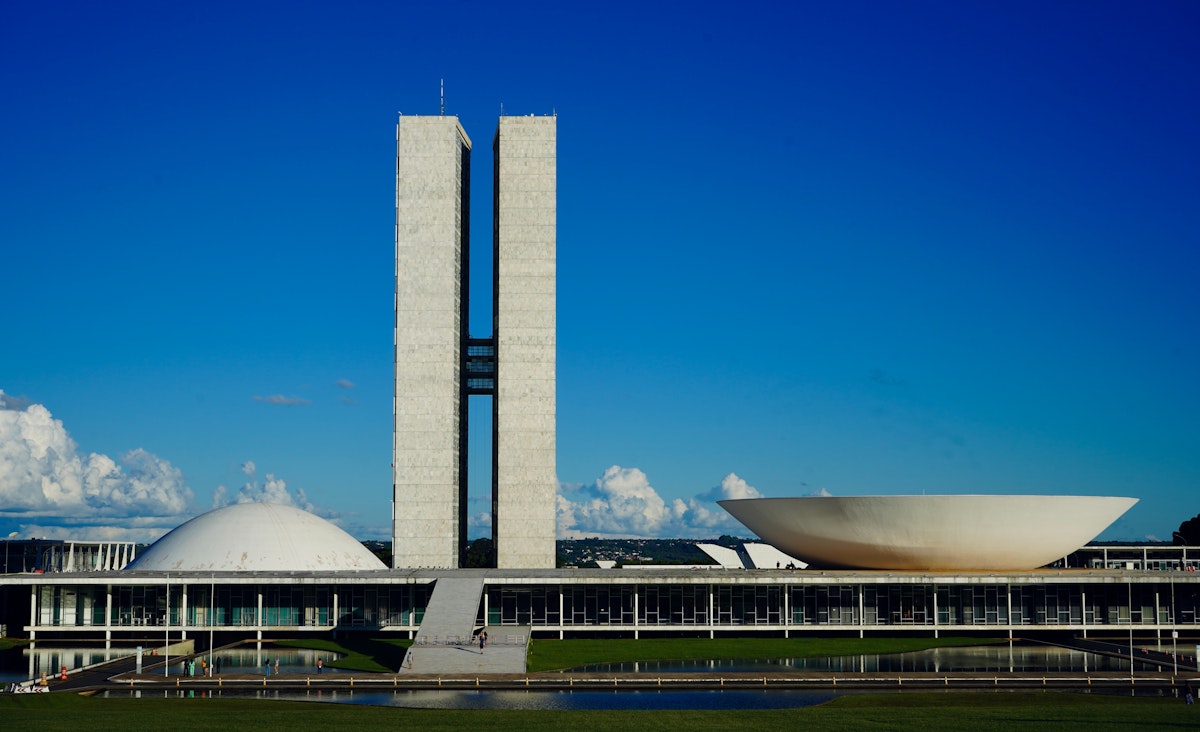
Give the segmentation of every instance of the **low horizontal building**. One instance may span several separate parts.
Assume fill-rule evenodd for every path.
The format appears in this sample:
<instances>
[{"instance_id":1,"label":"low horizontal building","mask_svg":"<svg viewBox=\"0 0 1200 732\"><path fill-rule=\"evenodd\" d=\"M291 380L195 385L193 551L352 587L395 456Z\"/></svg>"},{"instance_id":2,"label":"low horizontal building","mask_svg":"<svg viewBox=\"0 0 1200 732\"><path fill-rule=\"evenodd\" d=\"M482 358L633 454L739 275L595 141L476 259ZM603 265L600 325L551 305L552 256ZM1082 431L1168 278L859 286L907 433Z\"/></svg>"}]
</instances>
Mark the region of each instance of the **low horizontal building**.
<instances>
[{"instance_id":1,"label":"low horizontal building","mask_svg":"<svg viewBox=\"0 0 1200 732\"><path fill-rule=\"evenodd\" d=\"M864 571L749 570L726 572L679 570L381 570L350 572L81 572L52 575L10 575L3 578L8 628L21 628L31 639L68 638L127 642L192 637L198 633L264 638L361 630L414 636L440 578L476 578L483 587L476 615L476 625L529 627L533 637L686 635L919 634L1027 637L1063 633L1085 636L1133 633L1140 637L1200 637L1200 573L1183 571L1086 569L1053 569L1008 573L953 574Z\"/></svg>"},{"instance_id":2,"label":"low horizontal building","mask_svg":"<svg viewBox=\"0 0 1200 732\"><path fill-rule=\"evenodd\" d=\"M121 571L69 559L58 572L0 575L1 622L34 640L61 639L127 644L200 638L222 640L357 632L437 635L432 626L452 626L450 633L467 637L480 626L521 628L522 637L693 635L903 634L1017 636L1136 633L1140 637L1200 636L1200 573L1193 571L1199 558L1185 547L1086 547L1044 569L1014 571L911 571L780 569L735 569L704 571L689 567L640 567L636 569L388 569L347 533L316 516L288 506L240 503L201 515L164 536ZM430 608L433 623L422 625Z\"/></svg>"},{"instance_id":3,"label":"low horizontal building","mask_svg":"<svg viewBox=\"0 0 1200 732\"><path fill-rule=\"evenodd\" d=\"M44 539L6 539L0 541L3 546L3 563L0 567L0 574L24 572L64 572L120 570L136 557L136 546L134 542L111 541L87 541Z\"/></svg>"}]
</instances>

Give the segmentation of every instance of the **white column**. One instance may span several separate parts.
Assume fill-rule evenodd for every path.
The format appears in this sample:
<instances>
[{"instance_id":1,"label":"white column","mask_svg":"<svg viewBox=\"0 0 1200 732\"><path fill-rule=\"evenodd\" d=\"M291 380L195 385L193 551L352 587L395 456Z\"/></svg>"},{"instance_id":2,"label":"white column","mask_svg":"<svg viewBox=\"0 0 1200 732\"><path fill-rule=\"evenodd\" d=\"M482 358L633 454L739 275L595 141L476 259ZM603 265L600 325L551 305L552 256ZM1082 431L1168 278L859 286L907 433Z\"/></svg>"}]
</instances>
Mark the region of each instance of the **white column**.
<instances>
[{"instance_id":1,"label":"white column","mask_svg":"<svg viewBox=\"0 0 1200 732\"><path fill-rule=\"evenodd\" d=\"M708 586L708 637L712 638L716 636L716 630L713 625L716 625L716 605L713 601L713 583L709 581Z\"/></svg>"},{"instance_id":2,"label":"white column","mask_svg":"<svg viewBox=\"0 0 1200 732\"><path fill-rule=\"evenodd\" d=\"M105 630L106 648L110 648L112 633L112 585L106 585Z\"/></svg>"},{"instance_id":3,"label":"white column","mask_svg":"<svg viewBox=\"0 0 1200 732\"><path fill-rule=\"evenodd\" d=\"M932 586L933 606L934 639L939 637L939 622L938 603L936 585Z\"/></svg>"},{"instance_id":4,"label":"white column","mask_svg":"<svg viewBox=\"0 0 1200 732\"><path fill-rule=\"evenodd\" d=\"M30 624L29 628L31 645L32 648L36 639L36 632L34 629L39 623L38 605L37 601L39 589L38 585L31 585L30 606Z\"/></svg>"},{"instance_id":5,"label":"white column","mask_svg":"<svg viewBox=\"0 0 1200 732\"><path fill-rule=\"evenodd\" d=\"M858 586L859 614L860 638L865 637L865 592L864 585L860 583Z\"/></svg>"},{"instance_id":6,"label":"white column","mask_svg":"<svg viewBox=\"0 0 1200 732\"><path fill-rule=\"evenodd\" d=\"M638 586L636 584L633 589L633 607L634 634L635 640L639 638L639 627L640 623L639 616Z\"/></svg>"},{"instance_id":7,"label":"white column","mask_svg":"<svg viewBox=\"0 0 1200 732\"><path fill-rule=\"evenodd\" d=\"M1082 637L1086 639L1087 637L1087 609L1086 590L1081 588L1081 613Z\"/></svg>"},{"instance_id":8,"label":"white column","mask_svg":"<svg viewBox=\"0 0 1200 732\"><path fill-rule=\"evenodd\" d=\"M1007 616L1007 620L1006 624L1008 628L1008 633L1010 641L1013 637L1012 622L1012 599L1011 594L1012 588L1010 584L1006 584Z\"/></svg>"},{"instance_id":9,"label":"white column","mask_svg":"<svg viewBox=\"0 0 1200 732\"><path fill-rule=\"evenodd\" d=\"M782 609L783 613L784 635L785 638L790 637L790 591L791 587L785 584L780 587L783 595L783 605ZM860 612L860 625L861 623L861 610Z\"/></svg>"}]
</instances>

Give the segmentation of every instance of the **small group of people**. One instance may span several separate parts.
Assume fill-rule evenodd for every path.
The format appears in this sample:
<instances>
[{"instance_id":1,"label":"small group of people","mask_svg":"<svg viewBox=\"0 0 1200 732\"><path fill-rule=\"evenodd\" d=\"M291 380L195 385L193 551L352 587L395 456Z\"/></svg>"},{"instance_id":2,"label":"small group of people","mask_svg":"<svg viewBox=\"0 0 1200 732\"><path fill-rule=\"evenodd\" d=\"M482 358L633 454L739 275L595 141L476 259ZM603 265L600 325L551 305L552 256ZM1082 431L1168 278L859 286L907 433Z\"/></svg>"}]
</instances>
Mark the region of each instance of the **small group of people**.
<instances>
[{"instance_id":1,"label":"small group of people","mask_svg":"<svg viewBox=\"0 0 1200 732\"><path fill-rule=\"evenodd\" d=\"M487 643L488 637L486 630L482 630L477 636L480 652L482 654L483 650Z\"/></svg>"},{"instance_id":2,"label":"small group of people","mask_svg":"<svg viewBox=\"0 0 1200 732\"><path fill-rule=\"evenodd\" d=\"M211 664L205 659L200 658L200 677L210 677L220 673L220 658L214 658ZM182 662L182 670L184 675L191 677L196 677L196 658L191 658Z\"/></svg>"}]
</instances>

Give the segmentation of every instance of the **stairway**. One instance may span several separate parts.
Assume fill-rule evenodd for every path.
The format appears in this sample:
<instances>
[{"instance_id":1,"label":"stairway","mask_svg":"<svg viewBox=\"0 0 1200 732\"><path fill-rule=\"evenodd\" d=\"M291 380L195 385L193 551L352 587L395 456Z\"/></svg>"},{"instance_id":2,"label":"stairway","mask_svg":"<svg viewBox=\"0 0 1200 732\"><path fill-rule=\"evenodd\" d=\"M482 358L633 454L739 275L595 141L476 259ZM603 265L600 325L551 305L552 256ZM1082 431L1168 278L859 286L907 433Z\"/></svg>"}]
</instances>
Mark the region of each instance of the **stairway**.
<instances>
[{"instance_id":1,"label":"stairway","mask_svg":"<svg viewBox=\"0 0 1200 732\"><path fill-rule=\"evenodd\" d=\"M488 645L482 649L478 646L475 623L484 587L483 578L442 577L437 580L417 634L400 670L404 674L524 673L530 627L492 626L484 628L488 635Z\"/></svg>"}]
</instances>

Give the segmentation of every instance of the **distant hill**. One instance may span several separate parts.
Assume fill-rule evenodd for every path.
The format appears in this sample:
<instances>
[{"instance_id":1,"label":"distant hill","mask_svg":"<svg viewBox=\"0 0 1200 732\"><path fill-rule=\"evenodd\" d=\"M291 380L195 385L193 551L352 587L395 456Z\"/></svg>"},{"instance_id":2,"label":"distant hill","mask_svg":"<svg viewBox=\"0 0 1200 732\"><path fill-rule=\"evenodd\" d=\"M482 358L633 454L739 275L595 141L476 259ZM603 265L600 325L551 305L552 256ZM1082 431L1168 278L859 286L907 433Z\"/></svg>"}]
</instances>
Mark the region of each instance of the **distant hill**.
<instances>
[{"instance_id":1,"label":"distant hill","mask_svg":"<svg viewBox=\"0 0 1200 732\"><path fill-rule=\"evenodd\" d=\"M594 567L596 561L615 561L618 565L641 564L671 564L686 565L715 563L696 547L696 543L710 543L735 549L750 539L724 535L715 539L609 539L591 538L557 541L557 566ZM494 566L494 550L489 539L476 539L469 544L467 566ZM390 541L369 540L361 542L387 565L391 566L392 551Z\"/></svg>"},{"instance_id":2,"label":"distant hill","mask_svg":"<svg viewBox=\"0 0 1200 732\"><path fill-rule=\"evenodd\" d=\"M751 540L728 536L722 536L716 539L602 539L594 538L557 541L558 566L573 566L582 567L593 566L596 561L615 561L619 565L642 564L714 564L711 558L696 547L696 543L711 543L736 549L741 543Z\"/></svg>"}]
</instances>

